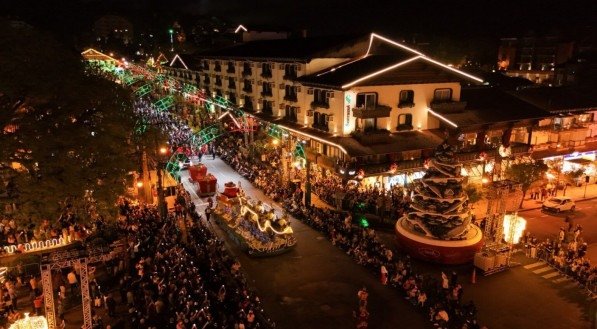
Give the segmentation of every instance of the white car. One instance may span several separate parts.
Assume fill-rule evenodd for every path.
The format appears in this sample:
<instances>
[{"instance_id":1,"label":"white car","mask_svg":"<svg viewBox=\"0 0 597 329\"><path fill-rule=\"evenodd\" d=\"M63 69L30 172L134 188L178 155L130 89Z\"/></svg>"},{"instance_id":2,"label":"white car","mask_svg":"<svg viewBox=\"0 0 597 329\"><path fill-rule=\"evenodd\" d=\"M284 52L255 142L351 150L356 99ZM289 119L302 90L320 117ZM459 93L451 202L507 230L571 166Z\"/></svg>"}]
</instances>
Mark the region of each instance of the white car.
<instances>
[{"instance_id":1,"label":"white car","mask_svg":"<svg viewBox=\"0 0 597 329\"><path fill-rule=\"evenodd\" d=\"M569 211L573 212L575 209L575 202L571 198L567 197L554 197L550 198L543 202L542 206L542 210L547 211L554 212L559 213L557 212Z\"/></svg>"}]
</instances>

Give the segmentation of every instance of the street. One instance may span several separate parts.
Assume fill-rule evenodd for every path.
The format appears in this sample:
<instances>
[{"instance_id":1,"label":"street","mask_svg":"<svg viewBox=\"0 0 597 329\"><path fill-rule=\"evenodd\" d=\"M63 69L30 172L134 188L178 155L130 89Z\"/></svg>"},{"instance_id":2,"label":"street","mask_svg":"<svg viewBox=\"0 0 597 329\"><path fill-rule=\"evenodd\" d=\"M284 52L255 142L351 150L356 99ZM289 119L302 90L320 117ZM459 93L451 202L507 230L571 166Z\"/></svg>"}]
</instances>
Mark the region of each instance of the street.
<instances>
[{"instance_id":1,"label":"street","mask_svg":"<svg viewBox=\"0 0 597 329\"><path fill-rule=\"evenodd\" d=\"M376 276L357 264L340 249L334 246L321 234L298 220L292 219L291 224L298 243L292 251L282 255L266 258L251 258L239 250L238 246L227 239L225 234L216 225L212 224L219 236L227 242L227 247L239 260L252 285L260 293L265 310L276 321L278 328L306 328L321 329L354 327L352 312L357 308L357 291L365 285L369 291L370 328L425 328L430 326L423 316L395 290L381 284ZM274 204L260 191L218 158L214 160L207 160L202 161L208 168L208 172L217 177L220 190L226 182L240 182L247 195L271 205L278 211L282 211L279 205ZM201 214L206 205L206 201L201 199L193 192L194 186L188 179L188 172L183 170L181 178L186 189L190 192Z\"/></svg>"},{"instance_id":2,"label":"street","mask_svg":"<svg viewBox=\"0 0 597 329\"><path fill-rule=\"evenodd\" d=\"M423 315L410 305L394 290L381 285L376 276L355 263L339 249L333 246L324 236L297 220L291 222L298 242L297 247L289 253L271 258L256 259L247 257L237 246L226 239L224 233L214 224L217 233L227 242L227 246L240 261L252 284L261 294L264 307L280 328L350 328L354 326L351 315L356 303L356 291L364 284L370 291L369 303L371 315L370 328L426 328L430 326ZM519 253L514 259L523 265L484 278L479 272L475 285L470 283L471 265L455 266L444 266L415 261L413 265L419 273L439 276L441 272L457 271L465 291L463 301L473 300L479 309L479 321L492 329L533 328L556 329L564 328L583 329L590 327L594 313L594 304L575 283L551 276L550 272L538 273L546 265L534 264L538 262ZM248 195L263 200L268 200L263 194L219 159L202 161L208 166L208 172L216 176L220 187L227 182L240 182ZM564 219L551 216L543 217L540 211L530 211L522 214L534 225L541 226L541 220L548 218L553 227L542 230L548 236L552 230L558 230ZM381 238L391 245L395 239L391 232L379 232ZM188 191L195 188L188 180L188 173L184 171L181 179ZM206 200L198 198L191 192L200 212L205 208ZM579 216L584 210L591 202L582 202L577 205ZM281 207L272 204L279 211ZM549 280L543 276L550 276Z\"/></svg>"},{"instance_id":3,"label":"street","mask_svg":"<svg viewBox=\"0 0 597 329\"><path fill-rule=\"evenodd\" d=\"M526 230L539 239L539 241L544 241L547 237L551 240L557 237L560 227L568 228L564 217L569 216L572 218L574 227L579 223L583 229L581 236L588 245L588 251L587 256L591 261L592 264L597 264L597 202L594 200L576 201L576 211L572 213L568 212L557 213L544 212L539 209L535 209L521 212L518 214L527 220L527 226ZM541 203L536 201L538 207Z\"/></svg>"}]
</instances>

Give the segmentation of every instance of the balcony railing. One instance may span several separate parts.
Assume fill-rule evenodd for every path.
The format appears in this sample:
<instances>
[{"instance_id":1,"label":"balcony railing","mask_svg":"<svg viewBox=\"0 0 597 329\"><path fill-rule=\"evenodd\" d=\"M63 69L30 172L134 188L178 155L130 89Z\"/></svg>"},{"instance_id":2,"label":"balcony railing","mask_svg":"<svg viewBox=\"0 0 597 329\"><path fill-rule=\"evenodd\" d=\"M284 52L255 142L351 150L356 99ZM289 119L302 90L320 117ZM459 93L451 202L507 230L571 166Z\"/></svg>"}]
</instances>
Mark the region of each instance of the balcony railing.
<instances>
[{"instance_id":1,"label":"balcony railing","mask_svg":"<svg viewBox=\"0 0 597 329\"><path fill-rule=\"evenodd\" d=\"M295 73L285 73L283 77L284 80L293 80L297 78L297 74Z\"/></svg>"},{"instance_id":2,"label":"balcony railing","mask_svg":"<svg viewBox=\"0 0 597 329\"><path fill-rule=\"evenodd\" d=\"M274 94L272 94L272 90L263 90L261 93L262 96L266 96L270 97Z\"/></svg>"},{"instance_id":3,"label":"balcony railing","mask_svg":"<svg viewBox=\"0 0 597 329\"><path fill-rule=\"evenodd\" d=\"M364 119L375 118L390 117L391 107L384 105L377 105L373 107L365 107L353 108L353 113L354 117Z\"/></svg>"},{"instance_id":4,"label":"balcony railing","mask_svg":"<svg viewBox=\"0 0 597 329\"><path fill-rule=\"evenodd\" d=\"M245 85L242 90L245 92L250 93L252 93L252 86L250 85Z\"/></svg>"},{"instance_id":5,"label":"balcony railing","mask_svg":"<svg viewBox=\"0 0 597 329\"><path fill-rule=\"evenodd\" d=\"M402 101L404 102L400 102L397 107L400 108L413 108L415 106L414 102L410 101Z\"/></svg>"},{"instance_id":6,"label":"balcony railing","mask_svg":"<svg viewBox=\"0 0 597 329\"><path fill-rule=\"evenodd\" d=\"M297 96L296 94L287 94L284 96L284 100L290 101L292 102L296 102L298 101Z\"/></svg>"},{"instance_id":7,"label":"balcony railing","mask_svg":"<svg viewBox=\"0 0 597 329\"><path fill-rule=\"evenodd\" d=\"M245 69L242 71L242 75L245 76L251 76L252 74L252 70L250 69Z\"/></svg>"},{"instance_id":8,"label":"balcony railing","mask_svg":"<svg viewBox=\"0 0 597 329\"><path fill-rule=\"evenodd\" d=\"M430 106L433 111L440 113L452 113L461 112L465 110L467 103L468 102L462 101L437 101L435 100L431 102Z\"/></svg>"},{"instance_id":9,"label":"balcony railing","mask_svg":"<svg viewBox=\"0 0 597 329\"><path fill-rule=\"evenodd\" d=\"M296 123L297 121L297 116L295 115L286 115L285 114L284 119L290 122L292 122Z\"/></svg>"},{"instance_id":10,"label":"balcony railing","mask_svg":"<svg viewBox=\"0 0 597 329\"><path fill-rule=\"evenodd\" d=\"M319 101L315 100L311 102L311 108L320 108L329 109L329 103Z\"/></svg>"},{"instance_id":11,"label":"balcony railing","mask_svg":"<svg viewBox=\"0 0 597 329\"><path fill-rule=\"evenodd\" d=\"M327 132L329 131L329 128L327 124L321 124L313 123L312 126L312 128L319 130L321 130Z\"/></svg>"},{"instance_id":12,"label":"balcony railing","mask_svg":"<svg viewBox=\"0 0 597 329\"><path fill-rule=\"evenodd\" d=\"M262 71L261 76L261 77L266 78L271 78L272 76L272 71Z\"/></svg>"}]
</instances>

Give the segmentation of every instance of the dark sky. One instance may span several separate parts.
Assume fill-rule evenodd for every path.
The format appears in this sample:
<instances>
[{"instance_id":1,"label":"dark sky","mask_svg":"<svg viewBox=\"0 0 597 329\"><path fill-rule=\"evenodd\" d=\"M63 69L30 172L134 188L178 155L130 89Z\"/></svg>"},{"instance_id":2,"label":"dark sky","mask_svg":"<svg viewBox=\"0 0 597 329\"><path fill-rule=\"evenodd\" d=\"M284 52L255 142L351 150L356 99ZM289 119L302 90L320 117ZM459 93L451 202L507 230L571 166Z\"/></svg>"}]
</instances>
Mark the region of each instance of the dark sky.
<instances>
[{"instance_id":1,"label":"dark sky","mask_svg":"<svg viewBox=\"0 0 597 329\"><path fill-rule=\"evenodd\" d=\"M530 30L540 35L557 30L571 30L597 24L597 0L504 0L500 1L478 0L367 0L363 1L349 0L159 0L0 0L0 15L6 13L30 20L66 34L88 29L96 18L104 14L120 14L131 18L138 26L167 24L175 19L183 21L194 15L216 15L234 23L278 25L296 29L308 29L311 35L378 31L394 35L421 33L425 35L453 36L458 38L475 37L497 37L523 34Z\"/></svg>"}]
</instances>

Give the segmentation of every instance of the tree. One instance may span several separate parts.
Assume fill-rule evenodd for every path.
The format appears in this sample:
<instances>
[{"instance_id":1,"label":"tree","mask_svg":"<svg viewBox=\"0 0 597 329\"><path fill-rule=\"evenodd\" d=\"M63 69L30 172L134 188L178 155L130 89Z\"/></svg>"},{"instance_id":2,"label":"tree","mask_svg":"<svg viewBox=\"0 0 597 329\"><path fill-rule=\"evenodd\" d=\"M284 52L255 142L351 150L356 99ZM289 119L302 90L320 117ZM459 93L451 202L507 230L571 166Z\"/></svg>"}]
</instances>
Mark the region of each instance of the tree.
<instances>
[{"instance_id":1,"label":"tree","mask_svg":"<svg viewBox=\"0 0 597 329\"><path fill-rule=\"evenodd\" d=\"M135 162L130 160L136 146L130 141L135 120L130 113L130 93L118 85L98 77L87 74L80 55L61 45L49 35L36 30L27 24L0 20L0 44L10 44L10 47L0 47L0 117L0 129L6 133L0 135L0 166L11 168L9 177L1 180L12 187L7 199L0 199L0 203L16 203L18 208L17 218L57 218L62 207L69 204L73 210L84 214L85 193L89 190L95 200L98 213L107 216L113 214L115 199L126 190L123 183L126 174L135 168Z\"/></svg>"},{"instance_id":2,"label":"tree","mask_svg":"<svg viewBox=\"0 0 597 329\"><path fill-rule=\"evenodd\" d=\"M515 163L511 164L506 171L506 176L510 179L517 182L521 183L522 187L523 196L519 206L520 209L522 207L522 203L526 195L527 190L531 187L532 184L544 179L546 173L549 167L542 161L533 161L531 162L523 162Z\"/></svg>"}]
</instances>

